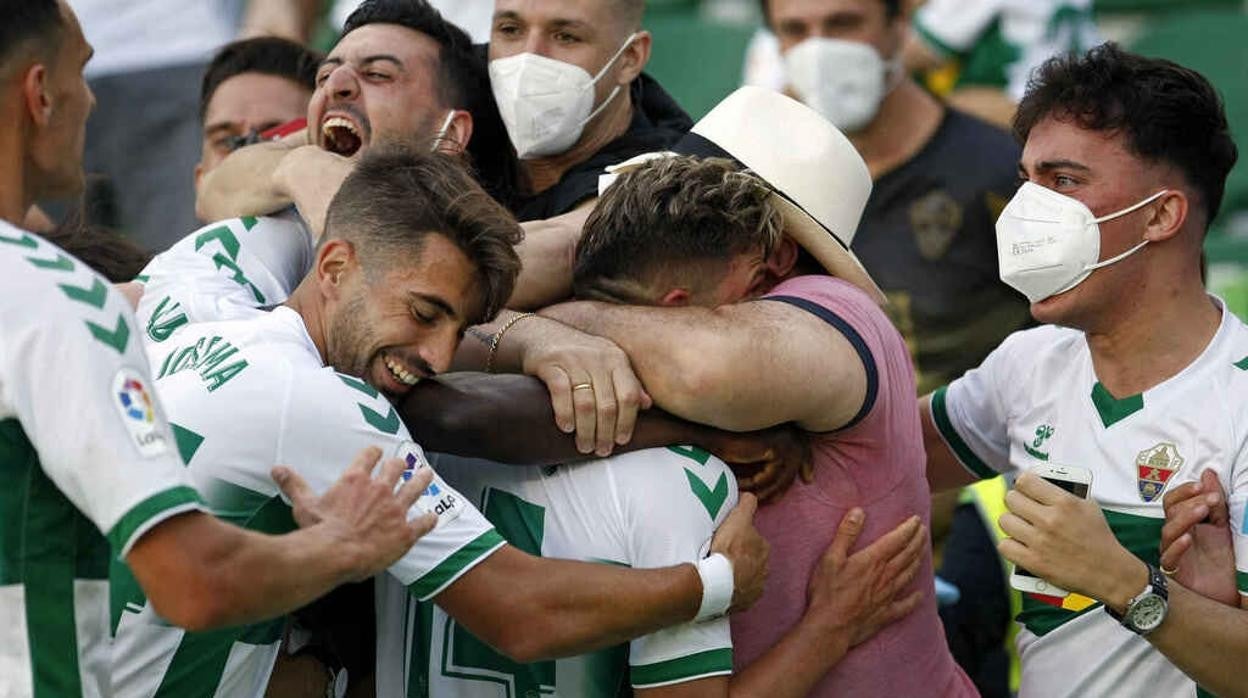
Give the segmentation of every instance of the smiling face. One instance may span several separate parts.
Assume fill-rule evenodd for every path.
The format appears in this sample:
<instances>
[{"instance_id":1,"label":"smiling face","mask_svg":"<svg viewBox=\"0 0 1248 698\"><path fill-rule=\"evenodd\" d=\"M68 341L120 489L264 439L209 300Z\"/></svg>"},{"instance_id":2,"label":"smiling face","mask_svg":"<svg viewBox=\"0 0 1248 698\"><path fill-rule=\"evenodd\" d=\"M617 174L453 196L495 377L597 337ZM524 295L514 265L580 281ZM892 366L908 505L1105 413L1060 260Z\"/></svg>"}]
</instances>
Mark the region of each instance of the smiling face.
<instances>
[{"instance_id":1,"label":"smiling face","mask_svg":"<svg viewBox=\"0 0 1248 698\"><path fill-rule=\"evenodd\" d=\"M441 104L436 87L439 62L439 47L430 37L396 24L370 24L355 29L342 38L318 70L315 91L308 106L309 135L317 146L344 156L352 156L373 144L430 139L449 107Z\"/></svg>"},{"instance_id":2,"label":"smiling face","mask_svg":"<svg viewBox=\"0 0 1248 698\"><path fill-rule=\"evenodd\" d=\"M325 341L326 362L338 371L362 378L391 397L400 397L419 380L447 370L464 331L471 319L478 317L481 304L477 269L463 252L446 236L431 233L425 236L422 248L416 259L407 258L400 264L362 262L344 241L334 241L346 249L326 250L327 254L342 255L336 299L328 305Z\"/></svg>"}]
</instances>

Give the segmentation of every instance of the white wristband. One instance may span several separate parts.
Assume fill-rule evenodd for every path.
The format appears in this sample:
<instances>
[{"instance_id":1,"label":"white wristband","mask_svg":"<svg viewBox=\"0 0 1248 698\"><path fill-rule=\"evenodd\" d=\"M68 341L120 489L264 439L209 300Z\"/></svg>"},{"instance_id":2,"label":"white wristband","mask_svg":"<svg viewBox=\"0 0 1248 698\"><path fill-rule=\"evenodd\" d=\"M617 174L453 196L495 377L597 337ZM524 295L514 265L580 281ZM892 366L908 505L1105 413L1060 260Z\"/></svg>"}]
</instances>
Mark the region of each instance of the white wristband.
<instances>
[{"instance_id":1,"label":"white wristband","mask_svg":"<svg viewBox=\"0 0 1248 698\"><path fill-rule=\"evenodd\" d=\"M699 622L717 618L725 614L731 605L735 585L732 564L730 560L722 554L714 553L696 563L703 589L701 604L694 621Z\"/></svg>"}]
</instances>

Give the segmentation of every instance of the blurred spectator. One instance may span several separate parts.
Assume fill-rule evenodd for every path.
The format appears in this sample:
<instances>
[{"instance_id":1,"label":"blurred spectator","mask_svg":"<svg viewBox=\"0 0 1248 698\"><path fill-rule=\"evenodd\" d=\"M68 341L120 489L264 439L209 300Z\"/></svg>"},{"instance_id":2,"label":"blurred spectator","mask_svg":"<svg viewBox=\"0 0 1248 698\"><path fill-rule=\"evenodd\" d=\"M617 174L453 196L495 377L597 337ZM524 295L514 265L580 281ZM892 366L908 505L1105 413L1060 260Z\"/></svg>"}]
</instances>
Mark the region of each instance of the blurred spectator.
<instances>
[{"instance_id":1,"label":"blurred spectator","mask_svg":"<svg viewBox=\"0 0 1248 698\"><path fill-rule=\"evenodd\" d=\"M999 211L1016 187L1019 147L1007 133L938 102L909 77L898 63L910 22L900 0L763 0L769 24L779 39L793 92L844 130L868 164L875 185L854 241L854 250L890 299L893 319L910 344L922 393L955 378L986 356L1007 334L1029 323L1028 303L999 280L994 225Z\"/></svg>"},{"instance_id":2,"label":"blurred spectator","mask_svg":"<svg viewBox=\"0 0 1248 698\"><path fill-rule=\"evenodd\" d=\"M316 72L322 57L304 46L279 37L259 37L230 43L217 53L203 77L199 107L203 133L200 162L195 166L195 180L197 188L203 174L216 167L227 155L243 145L258 141L260 133L305 116L315 83Z\"/></svg>"},{"instance_id":3,"label":"blurred spectator","mask_svg":"<svg viewBox=\"0 0 1248 698\"><path fill-rule=\"evenodd\" d=\"M950 72L954 77L943 85L936 79L929 84L940 93L948 92L949 103L995 123L1008 126L1032 70L1053 55L1068 52L1083 52L1101 42L1092 14L1092 0L925 0L915 13L911 34L903 55L907 69L932 73Z\"/></svg>"},{"instance_id":4,"label":"blurred spectator","mask_svg":"<svg viewBox=\"0 0 1248 698\"><path fill-rule=\"evenodd\" d=\"M246 23L241 34L296 32L305 6L316 4L317 0L67 0L80 19L86 37L96 52L84 71L98 102L87 124L85 170L105 175L112 181L121 230L149 249L161 249L195 226L193 172L200 148L199 87L203 72L214 51L235 37L241 4Z\"/></svg>"},{"instance_id":5,"label":"blurred spectator","mask_svg":"<svg viewBox=\"0 0 1248 698\"><path fill-rule=\"evenodd\" d=\"M591 0L579 3L535 3L516 0L498 0L489 49L491 88L528 183L530 196L519 204L515 214L522 221L546 219L567 213L596 198L598 177L603 168L645 152L665 149L693 125L687 114L651 79L642 74L651 52L651 35L641 27L643 0Z\"/></svg>"}]
</instances>

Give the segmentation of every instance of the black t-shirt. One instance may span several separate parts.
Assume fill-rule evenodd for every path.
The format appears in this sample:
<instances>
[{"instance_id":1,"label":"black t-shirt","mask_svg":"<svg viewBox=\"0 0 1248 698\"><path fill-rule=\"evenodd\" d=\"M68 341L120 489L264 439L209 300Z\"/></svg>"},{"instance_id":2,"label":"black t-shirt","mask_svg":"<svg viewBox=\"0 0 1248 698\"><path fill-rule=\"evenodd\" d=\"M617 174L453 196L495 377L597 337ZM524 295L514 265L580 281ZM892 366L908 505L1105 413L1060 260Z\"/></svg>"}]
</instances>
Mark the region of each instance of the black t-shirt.
<instances>
[{"instance_id":1,"label":"black t-shirt","mask_svg":"<svg viewBox=\"0 0 1248 698\"><path fill-rule=\"evenodd\" d=\"M520 197L513 209L519 221L543 220L569 212L586 200L597 196L599 177L605 168L644 153L667 149L694 125L692 120L674 99L651 77L644 73L629 86L634 112L628 129L623 135L606 145L587 160L570 168L554 186L532 196Z\"/></svg>"},{"instance_id":2,"label":"black t-shirt","mask_svg":"<svg viewBox=\"0 0 1248 698\"><path fill-rule=\"evenodd\" d=\"M934 136L910 161L876 180L852 248L890 300L889 314L906 339L914 361L920 392L925 393L949 382L976 365L1010 333L1031 323L1027 300L999 280L994 221L1016 189L1020 148L1005 131L949 108Z\"/></svg>"}]
</instances>

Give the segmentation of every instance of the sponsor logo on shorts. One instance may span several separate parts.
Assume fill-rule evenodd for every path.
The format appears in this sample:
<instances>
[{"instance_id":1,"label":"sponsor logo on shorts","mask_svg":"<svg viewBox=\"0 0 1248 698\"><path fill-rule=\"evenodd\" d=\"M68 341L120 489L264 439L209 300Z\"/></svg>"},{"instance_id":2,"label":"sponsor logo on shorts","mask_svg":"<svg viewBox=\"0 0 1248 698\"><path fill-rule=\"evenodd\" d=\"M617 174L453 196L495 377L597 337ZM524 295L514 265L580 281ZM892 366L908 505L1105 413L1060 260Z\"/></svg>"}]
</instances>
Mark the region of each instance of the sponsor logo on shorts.
<instances>
[{"instance_id":1,"label":"sponsor logo on shorts","mask_svg":"<svg viewBox=\"0 0 1248 698\"><path fill-rule=\"evenodd\" d=\"M139 371L124 366L116 375L113 381L111 398L132 441L141 455L151 457L166 453L168 449L168 439L156 417L155 404L149 387Z\"/></svg>"}]
</instances>

